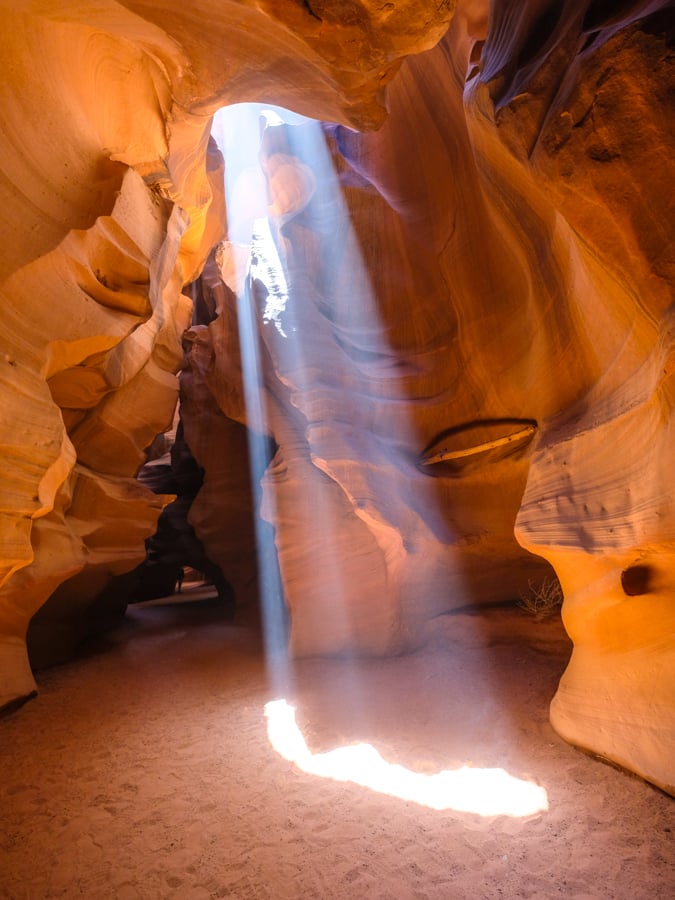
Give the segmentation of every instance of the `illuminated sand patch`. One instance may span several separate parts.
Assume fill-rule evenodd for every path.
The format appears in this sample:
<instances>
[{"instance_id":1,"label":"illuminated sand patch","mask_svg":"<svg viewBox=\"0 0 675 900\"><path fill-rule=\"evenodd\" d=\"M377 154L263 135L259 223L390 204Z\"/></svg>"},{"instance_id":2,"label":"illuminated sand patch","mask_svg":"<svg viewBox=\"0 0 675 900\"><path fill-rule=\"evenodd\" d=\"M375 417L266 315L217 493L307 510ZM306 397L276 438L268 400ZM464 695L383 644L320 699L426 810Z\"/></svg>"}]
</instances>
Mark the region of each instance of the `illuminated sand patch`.
<instances>
[{"instance_id":1,"label":"illuminated sand patch","mask_svg":"<svg viewBox=\"0 0 675 900\"><path fill-rule=\"evenodd\" d=\"M362 786L374 791L437 810L452 810L490 816L526 817L548 810L547 791L536 784L516 778L500 768L471 768L466 766L429 775L412 771L400 765L387 762L371 744L361 743L340 747L326 753L312 754L295 720L295 710L284 699L267 702L265 707L269 740L276 752L307 774Z\"/></svg>"}]
</instances>

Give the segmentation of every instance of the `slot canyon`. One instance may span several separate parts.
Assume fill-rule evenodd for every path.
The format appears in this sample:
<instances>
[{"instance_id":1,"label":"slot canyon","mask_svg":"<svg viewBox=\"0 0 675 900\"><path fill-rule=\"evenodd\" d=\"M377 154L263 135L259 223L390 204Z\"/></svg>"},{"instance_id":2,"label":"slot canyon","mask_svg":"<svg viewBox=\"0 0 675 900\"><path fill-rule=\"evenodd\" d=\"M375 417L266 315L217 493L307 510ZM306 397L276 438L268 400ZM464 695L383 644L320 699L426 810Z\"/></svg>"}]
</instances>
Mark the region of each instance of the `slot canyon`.
<instances>
[{"instance_id":1,"label":"slot canyon","mask_svg":"<svg viewBox=\"0 0 675 900\"><path fill-rule=\"evenodd\" d=\"M675 891L675 304L675 146L674 5L668 0L229 0L0 0L4 70L0 139L0 377L1 381L0 558L0 897L489 898L498 897L671 898ZM479 812L450 777L490 771L492 802ZM508 811L504 798L520 785L524 812ZM245 800L223 800L227 779L242 785ZM338 775L328 766L339 745Z\"/></svg>"}]
</instances>

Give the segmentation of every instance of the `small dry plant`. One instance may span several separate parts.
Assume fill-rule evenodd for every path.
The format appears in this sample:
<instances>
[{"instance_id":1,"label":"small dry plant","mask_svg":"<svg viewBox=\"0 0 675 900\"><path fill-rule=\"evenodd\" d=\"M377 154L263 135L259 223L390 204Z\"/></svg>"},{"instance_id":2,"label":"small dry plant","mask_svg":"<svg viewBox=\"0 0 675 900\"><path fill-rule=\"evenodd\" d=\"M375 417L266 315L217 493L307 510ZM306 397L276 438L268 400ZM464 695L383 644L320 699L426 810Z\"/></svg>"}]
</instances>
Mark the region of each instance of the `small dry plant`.
<instances>
[{"instance_id":1,"label":"small dry plant","mask_svg":"<svg viewBox=\"0 0 675 900\"><path fill-rule=\"evenodd\" d=\"M519 604L524 609L540 621L548 619L559 613L564 599L561 585L557 578L553 576L544 578L540 583L536 583L531 580L528 581L528 591L521 594Z\"/></svg>"}]
</instances>

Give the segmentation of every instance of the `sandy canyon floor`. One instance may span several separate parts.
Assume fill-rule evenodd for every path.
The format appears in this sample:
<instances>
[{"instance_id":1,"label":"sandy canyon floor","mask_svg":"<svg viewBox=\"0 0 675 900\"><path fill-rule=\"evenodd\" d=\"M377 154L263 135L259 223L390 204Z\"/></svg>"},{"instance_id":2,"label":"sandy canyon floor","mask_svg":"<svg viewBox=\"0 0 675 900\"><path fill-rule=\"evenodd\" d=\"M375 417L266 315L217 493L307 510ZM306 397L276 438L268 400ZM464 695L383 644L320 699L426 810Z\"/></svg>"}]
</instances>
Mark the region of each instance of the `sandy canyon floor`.
<instances>
[{"instance_id":1,"label":"sandy canyon floor","mask_svg":"<svg viewBox=\"0 0 675 900\"><path fill-rule=\"evenodd\" d=\"M675 897L675 802L652 786L563 744L547 723L547 706L570 650L559 622L539 624L517 609L439 619L438 638L423 653L405 658L363 661L305 660L295 665L289 696L281 698L270 689L258 629L251 613L227 622L217 601L193 589L172 600L131 607L124 625L81 659L39 674L40 696L0 722L0 898L179 899L217 898L425 900L464 898L573 898L579 900L655 900ZM509 806L511 787L525 805L517 816ZM546 808L537 812L526 805L543 797ZM278 745L286 727L292 749ZM465 766L471 769L468 785L459 784ZM372 775L374 788L362 785Z\"/></svg>"}]
</instances>

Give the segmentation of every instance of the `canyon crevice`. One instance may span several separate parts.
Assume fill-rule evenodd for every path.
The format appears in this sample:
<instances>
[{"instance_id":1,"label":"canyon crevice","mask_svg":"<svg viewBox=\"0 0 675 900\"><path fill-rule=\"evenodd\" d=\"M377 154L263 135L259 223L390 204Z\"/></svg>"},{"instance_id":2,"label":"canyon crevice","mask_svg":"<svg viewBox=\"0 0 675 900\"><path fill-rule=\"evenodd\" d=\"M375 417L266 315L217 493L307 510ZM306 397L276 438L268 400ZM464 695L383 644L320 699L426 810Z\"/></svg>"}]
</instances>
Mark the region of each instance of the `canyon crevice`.
<instances>
[{"instance_id":1,"label":"canyon crevice","mask_svg":"<svg viewBox=\"0 0 675 900\"><path fill-rule=\"evenodd\" d=\"M275 539L281 585L290 620L289 649L295 655L400 653L423 646L457 610L515 600L529 582L556 573L564 590L563 621L575 648L551 707L551 722L563 737L675 793L675 588L671 565L675 536L675 476L670 464L675 398L673 383L673 6L664 0L625 3L479 2L198 2L191 4L103 1L85 4L28 2L1 5L7 77L3 89L1 291L2 465L0 624L0 706L16 702L35 691L25 636L38 610L58 637L59 623L85 618L114 578L137 567L170 495L152 492L135 478L155 437L171 427L181 382L183 431L205 480L188 516L197 536L241 600L256 592L254 516ZM254 101L282 106L325 123L268 124L260 136L259 169L269 200L243 250L223 188L225 162L210 134L212 115L223 105ZM247 409L239 333L243 301L260 337L262 422ZM247 427L264 439L269 452L259 509L249 486ZM193 325L193 303L184 288L199 278L216 314L210 323ZM232 273L239 258L249 259L245 278Z\"/></svg>"}]
</instances>

